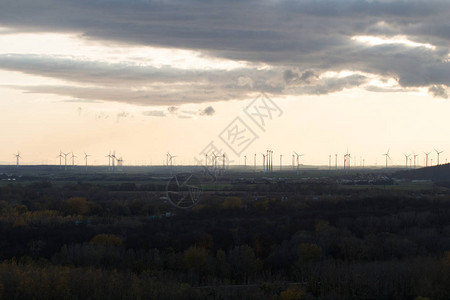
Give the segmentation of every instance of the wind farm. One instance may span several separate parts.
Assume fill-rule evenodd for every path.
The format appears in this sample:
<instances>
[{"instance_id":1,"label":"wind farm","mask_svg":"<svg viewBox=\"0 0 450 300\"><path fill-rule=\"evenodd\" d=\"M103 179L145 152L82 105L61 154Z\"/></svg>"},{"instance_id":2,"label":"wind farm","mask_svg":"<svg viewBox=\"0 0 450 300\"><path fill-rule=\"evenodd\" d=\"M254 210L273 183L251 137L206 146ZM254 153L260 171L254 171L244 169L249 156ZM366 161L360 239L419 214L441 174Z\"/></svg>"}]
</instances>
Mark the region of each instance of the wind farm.
<instances>
[{"instance_id":1,"label":"wind farm","mask_svg":"<svg viewBox=\"0 0 450 300\"><path fill-rule=\"evenodd\" d=\"M110 170L115 170L117 166L137 167L154 166L164 166L171 167L175 166L192 167L201 165L210 166L215 169L223 169L228 168L237 169L242 168L246 169L249 165L248 155L243 155L241 159L242 164L238 164L239 160L231 160L227 159L226 153L218 154L214 152L206 153L204 162L197 161L187 156L172 155L168 152L166 152L163 164L145 163L136 163L128 165L124 163L124 158L116 156L116 151L110 151L104 156L108 160L101 160L101 154L95 155L82 152L82 156L84 164L78 166L76 159L78 157L73 151L67 152L60 151L53 163L48 164L35 162L24 165L33 166L56 166L66 171L77 167L84 166L84 169L91 167L104 167ZM284 154L271 150L265 150L260 152L260 160L257 153L253 153L253 167L251 171L260 170L267 173L286 170L298 170L302 168L322 170L333 170L341 169L346 170L367 168L370 169L380 169L376 159L372 164L366 163L366 159L360 155L359 164L357 164L355 159L352 166L352 157L348 150L342 156L343 160L339 165L338 154L323 156L323 163L309 163L306 159L303 163L302 159L306 154L292 151L292 163L290 166L283 161ZM431 152L427 152L423 151L423 164L420 164L418 158L421 154L417 154L413 151L409 154L402 152L401 154L404 158L404 162L402 165L398 152L396 161L391 158L390 153L390 148L382 155L385 161L384 166L385 169L398 169L421 168L431 166L437 166L442 164L441 154L445 151L443 150L439 151L435 149L436 157L434 165L430 161L432 161ZM15 159L9 163L3 164L4 166L13 165L18 166L23 165L21 153L18 152L13 155ZM174 163L178 156L183 163ZM274 154L279 155L278 163L274 158ZM260 168L257 167L257 161L260 161ZM274 164L279 167L274 169ZM445 158L446 164L449 159Z\"/></svg>"}]
</instances>

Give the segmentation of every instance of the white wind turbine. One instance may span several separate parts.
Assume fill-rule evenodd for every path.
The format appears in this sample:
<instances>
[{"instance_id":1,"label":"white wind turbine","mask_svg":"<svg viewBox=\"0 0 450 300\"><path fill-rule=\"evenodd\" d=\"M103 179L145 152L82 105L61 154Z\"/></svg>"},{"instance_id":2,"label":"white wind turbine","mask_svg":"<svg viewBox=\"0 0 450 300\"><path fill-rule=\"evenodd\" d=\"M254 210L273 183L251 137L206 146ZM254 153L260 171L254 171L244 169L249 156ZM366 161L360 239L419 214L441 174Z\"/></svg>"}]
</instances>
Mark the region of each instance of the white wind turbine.
<instances>
[{"instance_id":1,"label":"white wind turbine","mask_svg":"<svg viewBox=\"0 0 450 300\"><path fill-rule=\"evenodd\" d=\"M22 159L21 155L20 157L20 153L19 150L17 154L14 154L14 155L16 158L16 167L20 166L19 165L20 159Z\"/></svg>"},{"instance_id":2,"label":"white wind turbine","mask_svg":"<svg viewBox=\"0 0 450 300\"><path fill-rule=\"evenodd\" d=\"M418 154L413 153L414 161L414 170L416 167L416 158L420 155Z\"/></svg>"},{"instance_id":3,"label":"white wind turbine","mask_svg":"<svg viewBox=\"0 0 450 300\"><path fill-rule=\"evenodd\" d=\"M406 163L405 164L405 168L408 168L408 158L412 155L410 154L406 155L404 152L403 154L405 157Z\"/></svg>"},{"instance_id":4,"label":"white wind turbine","mask_svg":"<svg viewBox=\"0 0 450 300\"><path fill-rule=\"evenodd\" d=\"M72 165L72 169L74 166L74 160L77 156L76 157L72 151L71 153Z\"/></svg>"},{"instance_id":5,"label":"white wind turbine","mask_svg":"<svg viewBox=\"0 0 450 300\"><path fill-rule=\"evenodd\" d=\"M304 156L304 154L298 154L298 153L294 151L294 153L296 156L297 169L297 173L299 172L300 164L300 157Z\"/></svg>"},{"instance_id":6,"label":"white wind turbine","mask_svg":"<svg viewBox=\"0 0 450 300\"><path fill-rule=\"evenodd\" d=\"M115 156L116 151L114 149L112 156L111 154L112 169L114 173L115 170L115 162L117 159L116 154Z\"/></svg>"},{"instance_id":7,"label":"white wind turbine","mask_svg":"<svg viewBox=\"0 0 450 300\"><path fill-rule=\"evenodd\" d=\"M217 168L217 158L220 156L216 155L213 151L212 153L213 157L213 164L212 164L215 171Z\"/></svg>"},{"instance_id":8,"label":"white wind turbine","mask_svg":"<svg viewBox=\"0 0 450 300\"><path fill-rule=\"evenodd\" d=\"M173 158L177 157L173 155L171 155L168 151L166 154L166 160L167 166L170 166L170 172L172 175L173 169Z\"/></svg>"},{"instance_id":9,"label":"white wind turbine","mask_svg":"<svg viewBox=\"0 0 450 300\"><path fill-rule=\"evenodd\" d=\"M388 149L386 153L381 155L385 156L385 161L386 159L385 165L386 163L386 170L388 167L388 159L391 159L389 155L389 150L391 149Z\"/></svg>"},{"instance_id":10,"label":"white wind turbine","mask_svg":"<svg viewBox=\"0 0 450 300\"><path fill-rule=\"evenodd\" d=\"M426 167L428 167L428 160L429 162L428 157L431 152L426 153L425 151L424 153L426 157L425 160L426 158Z\"/></svg>"},{"instance_id":11,"label":"white wind turbine","mask_svg":"<svg viewBox=\"0 0 450 300\"><path fill-rule=\"evenodd\" d=\"M59 158L59 165L61 169L62 166L62 160L63 154L62 156L62 152L60 149L60 152L58 156L55 158Z\"/></svg>"},{"instance_id":12,"label":"white wind turbine","mask_svg":"<svg viewBox=\"0 0 450 300\"><path fill-rule=\"evenodd\" d=\"M66 171L67 167L67 156L71 153L62 153L64 156L65 168L64 168Z\"/></svg>"},{"instance_id":13,"label":"white wind turbine","mask_svg":"<svg viewBox=\"0 0 450 300\"><path fill-rule=\"evenodd\" d=\"M87 172L88 162L88 157L92 155L86 154L86 152L84 152L85 159L84 157L85 161L85 165L86 169Z\"/></svg>"},{"instance_id":14,"label":"white wind turbine","mask_svg":"<svg viewBox=\"0 0 450 300\"><path fill-rule=\"evenodd\" d=\"M263 169L265 173L266 171L266 155L262 153L261 154L263 157Z\"/></svg>"},{"instance_id":15,"label":"white wind turbine","mask_svg":"<svg viewBox=\"0 0 450 300\"><path fill-rule=\"evenodd\" d=\"M440 155L441 153L445 151L444 150L440 151L439 151L435 149L434 150L436 151L437 155L437 165L441 164L440 163L439 161Z\"/></svg>"},{"instance_id":16,"label":"white wind turbine","mask_svg":"<svg viewBox=\"0 0 450 300\"><path fill-rule=\"evenodd\" d=\"M104 156L108 158L108 170L111 166L111 157L112 159L111 151L109 151L108 155Z\"/></svg>"}]
</instances>

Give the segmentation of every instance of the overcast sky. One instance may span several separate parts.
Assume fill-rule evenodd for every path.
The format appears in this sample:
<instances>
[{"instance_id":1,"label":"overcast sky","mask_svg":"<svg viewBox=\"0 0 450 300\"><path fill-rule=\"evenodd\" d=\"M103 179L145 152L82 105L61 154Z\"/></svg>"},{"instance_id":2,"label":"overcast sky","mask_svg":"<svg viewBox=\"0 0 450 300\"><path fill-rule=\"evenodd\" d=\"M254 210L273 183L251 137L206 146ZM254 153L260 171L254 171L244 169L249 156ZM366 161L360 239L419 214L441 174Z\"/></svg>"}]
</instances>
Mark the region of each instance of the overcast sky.
<instances>
[{"instance_id":1,"label":"overcast sky","mask_svg":"<svg viewBox=\"0 0 450 300\"><path fill-rule=\"evenodd\" d=\"M15 163L14 153L21 151L24 163L60 163L56 158L60 151L76 153L76 164L84 164L84 152L92 154L91 163L106 164L105 155L114 150L129 164L162 164L167 150L177 156L178 163L191 164L202 158L203 149L212 142L235 163L244 163L244 156L252 157L268 149L274 149L278 164L280 153L284 155L283 164L290 165L293 151L305 153L302 163L327 165L330 155L338 154L340 164L347 149L354 156L353 163L371 165L384 163L383 153L390 149L393 164L406 164L403 154L420 153L417 164L424 164L424 152L434 152L429 156L437 162L434 148L445 151L441 156L441 164L450 153L448 105L450 77L450 1L150 1L138 0L64 1L0 0L0 123L4 129L0 135L0 163ZM240 144L229 138L236 116L251 136L249 142ZM272 106L271 111L257 103L261 101ZM262 93L268 98L258 98Z\"/></svg>"}]
</instances>

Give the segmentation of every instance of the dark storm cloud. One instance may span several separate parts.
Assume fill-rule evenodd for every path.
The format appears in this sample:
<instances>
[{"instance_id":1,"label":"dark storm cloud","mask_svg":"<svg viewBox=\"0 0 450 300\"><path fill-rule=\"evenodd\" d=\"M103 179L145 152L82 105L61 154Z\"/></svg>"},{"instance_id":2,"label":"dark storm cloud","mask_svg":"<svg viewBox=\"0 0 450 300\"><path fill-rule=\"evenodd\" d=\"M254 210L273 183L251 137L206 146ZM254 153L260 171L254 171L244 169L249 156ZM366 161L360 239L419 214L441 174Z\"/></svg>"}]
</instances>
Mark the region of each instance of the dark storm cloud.
<instances>
[{"instance_id":1,"label":"dark storm cloud","mask_svg":"<svg viewBox=\"0 0 450 300\"><path fill-rule=\"evenodd\" d=\"M204 109L200 111L200 115L205 116L211 116L215 114L215 109L211 106L209 106Z\"/></svg>"},{"instance_id":2,"label":"dark storm cloud","mask_svg":"<svg viewBox=\"0 0 450 300\"><path fill-rule=\"evenodd\" d=\"M434 97L437 97L446 99L448 98L448 94L445 88L442 86L441 85L439 86L434 85L429 88L428 91L433 94Z\"/></svg>"},{"instance_id":3,"label":"dark storm cloud","mask_svg":"<svg viewBox=\"0 0 450 300\"><path fill-rule=\"evenodd\" d=\"M79 83L88 83L96 87L23 87L28 92L45 92L66 95L81 99L123 101L141 104L175 105L187 102L191 103L245 98L251 91L258 90L275 94L305 93L324 94L365 84L368 79L360 77L320 79L320 74L327 71L351 70L395 78L403 88L441 86L448 87L450 80L449 46L450 40L450 1L358 1L354 0L316 1L174 1L115 0L105 1L44 0L40 1L18 0L2 2L0 12L0 25L15 31L61 32L80 33L83 38L127 44L159 46L197 50L207 55L270 65L270 69L251 68L228 71L211 71L183 70L77 61L65 58L26 56L0 56L0 68L61 79ZM374 46L350 39L356 35L374 35L385 37L404 35L416 42L433 44L435 49L394 44ZM145 88L158 82L170 86Z\"/></svg>"}]
</instances>

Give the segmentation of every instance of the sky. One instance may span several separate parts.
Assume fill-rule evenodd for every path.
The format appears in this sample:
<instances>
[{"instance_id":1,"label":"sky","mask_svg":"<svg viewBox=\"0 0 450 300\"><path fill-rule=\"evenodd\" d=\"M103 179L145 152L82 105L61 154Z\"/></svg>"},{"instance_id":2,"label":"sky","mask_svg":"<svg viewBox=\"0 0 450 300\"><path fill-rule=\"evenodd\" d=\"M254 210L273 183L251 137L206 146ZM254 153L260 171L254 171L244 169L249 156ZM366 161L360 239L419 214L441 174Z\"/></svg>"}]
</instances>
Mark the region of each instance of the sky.
<instances>
[{"instance_id":1,"label":"sky","mask_svg":"<svg viewBox=\"0 0 450 300\"><path fill-rule=\"evenodd\" d=\"M430 152L428 164L437 164L436 149L443 152L439 162L444 163L450 155L449 97L450 91L450 1L360 1L352 0L304 1L262 0L258 1L72 0L0 0L0 127L0 164L15 164L18 151L22 157L21 164L59 164L59 152L74 153L76 165L85 165L85 153L89 155L88 164L108 164L107 154L114 153L128 165L165 164L167 151L175 156L174 164L202 164L207 156L225 154L230 164L253 164L255 153L257 165L262 163L262 153L273 149L274 164L291 165L294 151L302 155L301 164L328 165L331 156L333 165L336 153L341 166L346 152L352 155L352 165L385 165L384 155L389 149L389 165L406 165L405 155L417 153L417 165L426 165L424 152Z\"/></svg>"}]
</instances>

